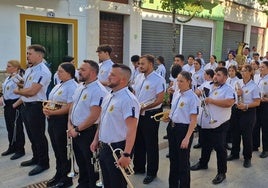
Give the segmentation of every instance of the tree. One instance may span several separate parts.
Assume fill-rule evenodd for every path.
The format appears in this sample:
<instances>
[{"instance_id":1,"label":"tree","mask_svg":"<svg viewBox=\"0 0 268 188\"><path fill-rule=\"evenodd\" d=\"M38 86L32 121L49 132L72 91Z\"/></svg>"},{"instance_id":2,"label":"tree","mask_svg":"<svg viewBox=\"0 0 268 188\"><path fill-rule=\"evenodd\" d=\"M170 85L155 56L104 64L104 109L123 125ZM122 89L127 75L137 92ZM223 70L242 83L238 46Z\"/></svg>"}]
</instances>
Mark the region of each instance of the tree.
<instances>
[{"instance_id":1,"label":"tree","mask_svg":"<svg viewBox=\"0 0 268 188\"><path fill-rule=\"evenodd\" d=\"M259 4L264 8L266 7L267 8L263 10L268 16L268 8L267 10L268 4L268 0L258 0Z\"/></svg>"}]
</instances>

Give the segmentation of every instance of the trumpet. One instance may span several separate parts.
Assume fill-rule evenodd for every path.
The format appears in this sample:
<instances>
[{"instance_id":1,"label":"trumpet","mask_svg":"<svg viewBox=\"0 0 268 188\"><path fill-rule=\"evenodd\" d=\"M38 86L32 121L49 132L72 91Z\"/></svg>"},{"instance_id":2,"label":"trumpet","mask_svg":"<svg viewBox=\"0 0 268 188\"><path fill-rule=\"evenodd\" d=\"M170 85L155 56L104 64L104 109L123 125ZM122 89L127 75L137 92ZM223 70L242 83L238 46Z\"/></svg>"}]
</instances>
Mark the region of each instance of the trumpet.
<instances>
[{"instance_id":1,"label":"trumpet","mask_svg":"<svg viewBox=\"0 0 268 188\"><path fill-rule=\"evenodd\" d=\"M163 121L169 118L169 116L170 110L166 110L168 111L164 111L156 114L150 117L152 118L156 121L158 122L159 121Z\"/></svg>"},{"instance_id":2,"label":"trumpet","mask_svg":"<svg viewBox=\"0 0 268 188\"><path fill-rule=\"evenodd\" d=\"M123 150L119 148L113 149L114 148L110 145L112 144L108 144L110 147L112 151L113 156L115 160L115 164L117 168L119 168L128 185L130 188L134 188L134 187L129 178L127 177L134 174L134 170L133 169L130 165L125 169L119 165L117 164L118 158L118 157L116 153L118 150L121 155L123 152Z\"/></svg>"},{"instance_id":3,"label":"trumpet","mask_svg":"<svg viewBox=\"0 0 268 188\"><path fill-rule=\"evenodd\" d=\"M61 108L63 106L67 104L67 103L62 102L58 102L49 100L45 101L43 101L42 106L43 104L43 109L53 110L57 110Z\"/></svg>"},{"instance_id":4,"label":"trumpet","mask_svg":"<svg viewBox=\"0 0 268 188\"><path fill-rule=\"evenodd\" d=\"M215 120L212 116L211 112L209 110L207 105L205 101L206 97L206 95L204 91L201 91L201 97L200 95L201 99L201 106L202 106L206 117L208 117L209 115L210 119L209 124L212 124L217 122L217 120Z\"/></svg>"},{"instance_id":5,"label":"trumpet","mask_svg":"<svg viewBox=\"0 0 268 188\"><path fill-rule=\"evenodd\" d=\"M103 178L101 169L99 161L99 149L98 149L94 152L93 153L93 157L91 159L91 164L94 165L94 171L99 173L99 178L96 182L96 186L98 187L102 187L102 188L104 187L103 182Z\"/></svg>"},{"instance_id":6,"label":"trumpet","mask_svg":"<svg viewBox=\"0 0 268 188\"><path fill-rule=\"evenodd\" d=\"M67 135L66 133L67 137L67 159L70 160L71 160L71 171L66 175L69 177L74 177L78 175L78 173L75 169L75 158L73 148L73 141L72 137L69 137L68 134L68 130L66 131Z\"/></svg>"}]
</instances>

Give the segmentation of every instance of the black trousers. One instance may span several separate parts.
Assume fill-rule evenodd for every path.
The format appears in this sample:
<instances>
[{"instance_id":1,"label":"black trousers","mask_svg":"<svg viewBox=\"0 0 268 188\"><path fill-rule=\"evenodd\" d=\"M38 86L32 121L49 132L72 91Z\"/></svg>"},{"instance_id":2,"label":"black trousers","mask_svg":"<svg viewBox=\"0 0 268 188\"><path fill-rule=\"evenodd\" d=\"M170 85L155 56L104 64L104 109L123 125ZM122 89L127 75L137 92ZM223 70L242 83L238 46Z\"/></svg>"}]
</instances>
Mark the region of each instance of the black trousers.
<instances>
[{"instance_id":1,"label":"black trousers","mask_svg":"<svg viewBox=\"0 0 268 188\"><path fill-rule=\"evenodd\" d=\"M170 171L169 174L169 188L190 188L190 164L189 160L190 156L190 150L193 138L193 135L191 136L188 147L187 149L181 149L180 146L182 141L185 137L187 133L189 125L185 124L175 124L175 126L172 125L171 121L168 125L167 130L169 146Z\"/></svg>"},{"instance_id":2,"label":"black trousers","mask_svg":"<svg viewBox=\"0 0 268 188\"><path fill-rule=\"evenodd\" d=\"M93 154L90 149L90 145L92 142L94 138L96 131L97 127L98 126L94 125L85 130L81 131L80 135L75 138L73 138L73 147L77 164L79 168L79 176L78 183L79 183L78 187L83 188L95 188L95 186L97 179L96 175L94 171L94 167L92 163L91 164L91 159L93 156Z\"/></svg>"},{"instance_id":3,"label":"black trousers","mask_svg":"<svg viewBox=\"0 0 268 188\"><path fill-rule=\"evenodd\" d=\"M207 166L210 159L210 156L213 148L216 152L217 158L217 163L218 173L226 173L227 171L227 152L225 147L226 139L226 134L228 127L228 122L226 122L224 123L218 127L213 129L201 129L202 139L202 144L201 142L202 147L201 154L200 162L201 166Z\"/></svg>"},{"instance_id":4,"label":"black trousers","mask_svg":"<svg viewBox=\"0 0 268 188\"><path fill-rule=\"evenodd\" d=\"M20 111L20 106L16 109L15 110L12 106L13 102L14 104L18 99L10 100L4 100L5 105L4 108L4 115L5 119L6 127L8 134L9 148L13 150L17 153L23 153L25 152L24 148L25 142L25 137L23 128L23 124ZM16 137L16 141L12 143L12 139L13 139L15 123L16 123L16 133L15 131Z\"/></svg>"},{"instance_id":5,"label":"black trousers","mask_svg":"<svg viewBox=\"0 0 268 188\"><path fill-rule=\"evenodd\" d=\"M147 175L154 176L156 177L159 166L159 153L158 138L158 134L159 126L160 122L156 122L155 120L151 118L151 116L157 113L162 111L162 109L158 109L153 111L147 112L146 111L145 116L140 116L137 131L134 149L134 158L133 162L134 166L134 171L140 172L144 172L145 170L146 160L147 158Z\"/></svg>"},{"instance_id":6,"label":"black trousers","mask_svg":"<svg viewBox=\"0 0 268 188\"><path fill-rule=\"evenodd\" d=\"M263 151L268 151L268 115L268 103L266 102L261 102L260 106L258 107L257 108L256 117L256 121L255 125L253 129L253 148L257 148L260 147L260 128L262 132L262 141Z\"/></svg>"},{"instance_id":7,"label":"black trousers","mask_svg":"<svg viewBox=\"0 0 268 188\"><path fill-rule=\"evenodd\" d=\"M107 144L101 143L100 146L100 156L99 161L100 159L100 164L102 171L104 187L107 188L127 188L127 183L122 174L119 168L117 168L115 164L115 160L113 156L112 151L109 145ZM113 143L111 144L114 150L118 148L123 150L124 152L125 142L126 141L122 141L122 142ZM118 158L121 156L119 155L121 154L115 153L118 154Z\"/></svg>"},{"instance_id":8,"label":"black trousers","mask_svg":"<svg viewBox=\"0 0 268 188\"><path fill-rule=\"evenodd\" d=\"M30 141L32 145L31 145L33 153L33 160L39 165L45 167L49 166L48 146L48 142L46 137L45 134L46 126L45 121L45 117L42 110L42 102L33 102L29 103L24 103L21 110L22 114L23 121L25 125L28 136Z\"/></svg>"},{"instance_id":9,"label":"black trousers","mask_svg":"<svg viewBox=\"0 0 268 188\"><path fill-rule=\"evenodd\" d=\"M57 177L59 177L64 181L63 179L67 178L67 174L70 172L71 168L71 164L70 160L67 160L67 146L66 148L67 142L67 132L66 134L68 119L68 115L62 115L58 116L51 116L47 119L48 121L48 131L55 156L56 160L56 173Z\"/></svg>"},{"instance_id":10,"label":"black trousers","mask_svg":"<svg viewBox=\"0 0 268 188\"><path fill-rule=\"evenodd\" d=\"M238 109L236 110L234 120L234 125L232 126L232 130L233 138L231 154L237 156L239 156L240 148L241 137L242 135L243 149L243 153L244 159L251 159L252 157L252 133L253 129L256 119L256 110L255 108L251 108L246 111L242 111Z\"/></svg>"}]
</instances>

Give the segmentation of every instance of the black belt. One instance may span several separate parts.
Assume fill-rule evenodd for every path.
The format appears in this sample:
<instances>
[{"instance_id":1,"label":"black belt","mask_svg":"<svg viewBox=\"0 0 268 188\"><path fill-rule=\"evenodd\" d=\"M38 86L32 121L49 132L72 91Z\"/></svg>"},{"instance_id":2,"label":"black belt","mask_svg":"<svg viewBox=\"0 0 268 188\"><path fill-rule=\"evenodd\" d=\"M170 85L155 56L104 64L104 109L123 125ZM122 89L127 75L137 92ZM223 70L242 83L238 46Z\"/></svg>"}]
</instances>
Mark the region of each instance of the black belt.
<instances>
[{"instance_id":1,"label":"black belt","mask_svg":"<svg viewBox=\"0 0 268 188\"><path fill-rule=\"evenodd\" d=\"M190 124L177 123L171 122L171 127L181 126L184 127L188 127L189 125Z\"/></svg>"},{"instance_id":2,"label":"black belt","mask_svg":"<svg viewBox=\"0 0 268 188\"><path fill-rule=\"evenodd\" d=\"M40 101L35 101L33 102L23 102L24 107L25 106L28 106L39 105L43 103Z\"/></svg>"},{"instance_id":3,"label":"black belt","mask_svg":"<svg viewBox=\"0 0 268 188\"><path fill-rule=\"evenodd\" d=\"M8 104L12 104L18 100L19 98L15 99L6 99L8 100L4 99L4 103L8 105Z\"/></svg>"},{"instance_id":4,"label":"black belt","mask_svg":"<svg viewBox=\"0 0 268 188\"><path fill-rule=\"evenodd\" d=\"M99 145L100 149L102 149L106 147L110 147L109 144L111 144L111 145L113 148L114 149L122 147L123 144L124 146L126 141L124 140L122 141L112 143L107 144L109 143L105 143L101 141L100 140Z\"/></svg>"},{"instance_id":5,"label":"black belt","mask_svg":"<svg viewBox=\"0 0 268 188\"><path fill-rule=\"evenodd\" d=\"M153 114L158 113L162 111L162 106L161 108L149 110L145 111L145 115L146 113Z\"/></svg>"},{"instance_id":6,"label":"black belt","mask_svg":"<svg viewBox=\"0 0 268 188\"><path fill-rule=\"evenodd\" d=\"M98 124L91 124L93 125L83 130L79 131L81 133L82 132L92 130L90 129L94 128L98 126ZM74 128L78 126L73 126Z\"/></svg>"}]
</instances>

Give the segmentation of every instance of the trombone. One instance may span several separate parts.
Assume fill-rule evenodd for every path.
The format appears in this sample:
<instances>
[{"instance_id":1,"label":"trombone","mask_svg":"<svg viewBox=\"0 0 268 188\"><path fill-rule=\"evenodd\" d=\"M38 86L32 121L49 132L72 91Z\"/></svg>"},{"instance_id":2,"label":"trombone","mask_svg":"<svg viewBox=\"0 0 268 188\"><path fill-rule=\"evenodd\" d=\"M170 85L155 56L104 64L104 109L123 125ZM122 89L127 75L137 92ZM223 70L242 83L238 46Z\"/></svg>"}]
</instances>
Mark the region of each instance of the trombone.
<instances>
[{"instance_id":1,"label":"trombone","mask_svg":"<svg viewBox=\"0 0 268 188\"><path fill-rule=\"evenodd\" d=\"M66 175L69 177L74 177L78 175L78 173L75 169L75 158L73 148L73 138L68 136L68 130L66 131L67 139L67 159L70 160L71 160L71 171Z\"/></svg>"},{"instance_id":2,"label":"trombone","mask_svg":"<svg viewBox=\"0 0 268 188\"><path fill-rule=\"evenodd\" d=\"M121 155L123 152L123 150L119 148L113 149L114 148L110 145L112 144L108 144L110 148L112 151L113 156L115 160L115 164L117 168L119 168L128 185L130 188L134 188L134 187L129 178L127 177L134 174L134 170L133 169L130 165L125 169L119 165L117 164L118 158L116 153L118 150Z\"/></svg>"},{"instance_id":3,"label":"trombone","mask_svg":"<svg viewBox=\"0 0 268 188\"><path fill-rule=\"evenodd\" d=\"M45 101L43 101L42 106L43 104L43 109L53 110L57 110L61 108L63 106L67 104L67 103L62 102L58 102L49 100Z\"/></svg>"},{"instance_id":4,"label":"trombone","mask_svg":"<svg viewBox=\"0 0 268 188\"><path fill-rule=\"evenodd\" d=\"M205 93L202 89L201 93L201 97L200 95L201 101L201 106L202 106L206 117L208 117L209 115L210 119L209 124L212 124L217 122L218 121L213 118L211 113L209 109L208 108L207 103L206 105L205 99L207 98Z\"/></svg>"},{"instance_id":5,"label":"trombone","mask_svg":"<svg viewBox=\"0 0 268 188\"><path fill-rule=\"evenodd\" d=\"M169 116L170 110L167 110L156 114L150 117L152 118L156 121L158 122L159 121L163 121L169 118Z\"/></svg>"}]
</instances>

